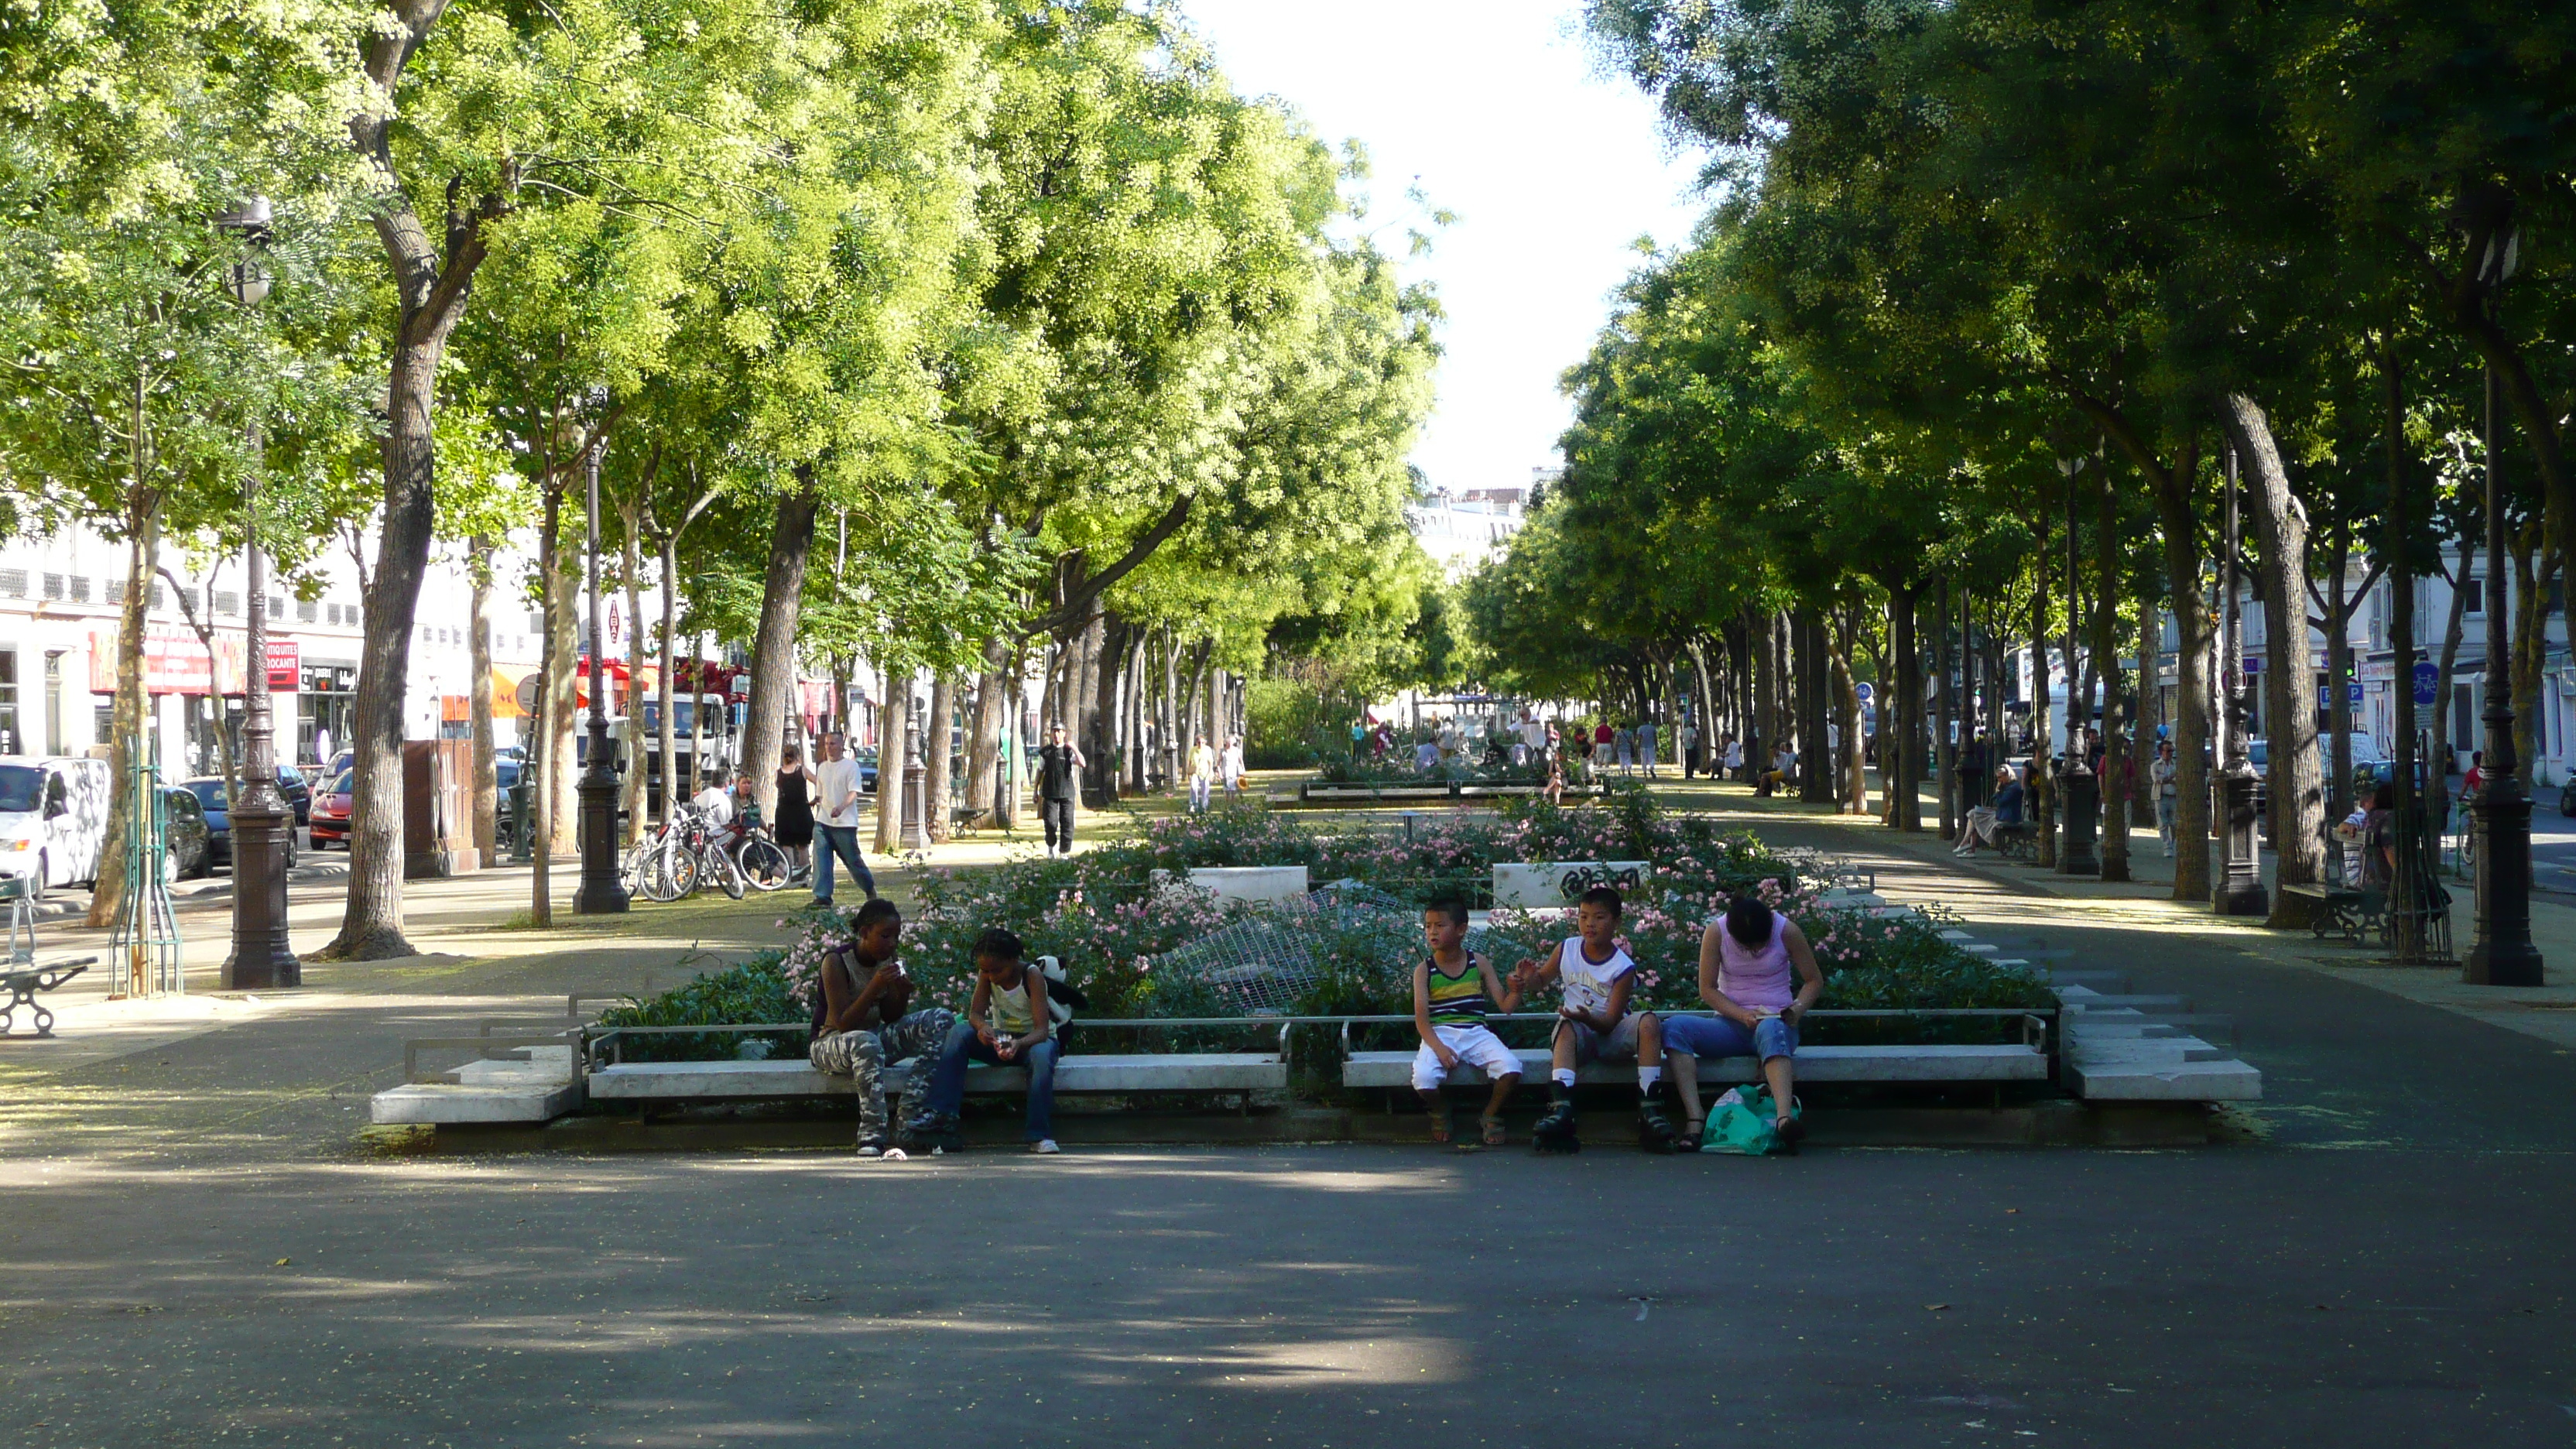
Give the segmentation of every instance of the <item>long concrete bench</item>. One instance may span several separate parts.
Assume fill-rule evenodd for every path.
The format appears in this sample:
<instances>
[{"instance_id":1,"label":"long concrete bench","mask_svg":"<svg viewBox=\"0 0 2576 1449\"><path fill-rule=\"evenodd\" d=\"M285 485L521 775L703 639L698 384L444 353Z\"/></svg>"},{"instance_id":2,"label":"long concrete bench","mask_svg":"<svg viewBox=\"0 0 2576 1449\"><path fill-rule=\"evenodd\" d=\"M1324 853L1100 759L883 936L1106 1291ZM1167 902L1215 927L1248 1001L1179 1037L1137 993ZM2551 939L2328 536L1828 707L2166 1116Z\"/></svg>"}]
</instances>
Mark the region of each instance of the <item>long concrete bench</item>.
<instances>
[{"instance_id":1,"label":"long concrete bench","mask_svg":"<svg viewBox=\"0 0 2576 1449\"><path fill-rule=\"evenodd\" d=\"M591 1098L602 1101L678 1101L786 1099L851 1095L851 1079L822 1073L800 1058L754 1061L627 1062L596 1068L587 1075ZM1282 1090L1287 1084L1287 1063L1275 1053L1074 1054L1059 1059L1054 1082L1058 1093L1225 1093ZM1029 1080L1026 1068L976 1065L968 1069L966 1090L971 1095L1025 1091Z\"/></svg>"},{"instance_id":2,"label":"long concrete bench","mask_svg":"<svg viewBox=\"0 0 2576 1449\"><path fill-rule=\"evenodd\" d=\"M1795 1056L1795 1072L1800 1081L1885 1083L1916 1085L2046 1080L2050 1070L2045 1054L2021 1044L1803 1046ZM1343 1083L1350 1088L1409 1088L1414 1051L1354 1051L1343 1065ZM1758 1081L1758 1063L1751 1057L1699 1058L1699 1079L1710 1084ZM1634 1067L1595 1063L1579 1070L1578 1082L1604 1084L1634 1081ZM1517 1048L1525 1082L1544 1081L1552 1062L1547 1048ZM1487 1080L1480 1070L1464 1063L1446 1079L1454 1085L1482 1084Z\"/></svg>"}]
</instances>

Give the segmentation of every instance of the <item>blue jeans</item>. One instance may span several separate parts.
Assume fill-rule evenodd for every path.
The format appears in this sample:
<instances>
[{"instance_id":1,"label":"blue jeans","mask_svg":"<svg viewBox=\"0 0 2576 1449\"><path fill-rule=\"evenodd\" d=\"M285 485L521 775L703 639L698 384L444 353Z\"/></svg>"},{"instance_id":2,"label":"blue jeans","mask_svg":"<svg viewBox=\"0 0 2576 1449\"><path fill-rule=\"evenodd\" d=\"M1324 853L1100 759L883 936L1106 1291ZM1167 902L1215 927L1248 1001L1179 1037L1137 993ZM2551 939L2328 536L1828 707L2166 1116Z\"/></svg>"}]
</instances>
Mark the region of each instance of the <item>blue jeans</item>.
<instances>
[{"instance_id":1,"label":"blue jeans","mask_svg":"<svg viewBox=\"0 0 2576 1449\"><path fill-rule=\"evenodd\" d=\"M837 855L847 866L854 880L868 896L874 897L877 893L873 876L861 855L858 843L858 827L830 825L818 822L815 826L817 840L814 900L827 904L833 900L832 860Z\"/></svg>"},{"instance_id":2,"label":"blue jeans","mask_svg":"<svg viewBox=\"0 0 2576 1449\"><path fill-rule=\"evenodd\" d=\"M1782 1057L1795 1057L1797 1030L1777 1017L1763 1018L1752 1028L1721 1017L1669 1016L1663 1019L1664 1050L1699 1057L1755 1056L1763 1062Z\"/></svg>"},{"instance_id":3,"label":"blue jeans","mask_svg":"<svg viewBox=\"0 0 2576 1449\"><path fill-rule=\"evenodd\" d=\"M1006 1062L976 1035L971 1025L961 1019L951 1030L942 1046L927 1095L927 1107L934 1113L953 1116L961 1109L969 1060L994 1065L1025 1065L1030 1073L1025 1137L1030 1142L1051 1138L1053 1073L1061 1052L1061 1041L1053 1035L1027 1049L1016 1061Z\"/></svg>"}]
</instances>

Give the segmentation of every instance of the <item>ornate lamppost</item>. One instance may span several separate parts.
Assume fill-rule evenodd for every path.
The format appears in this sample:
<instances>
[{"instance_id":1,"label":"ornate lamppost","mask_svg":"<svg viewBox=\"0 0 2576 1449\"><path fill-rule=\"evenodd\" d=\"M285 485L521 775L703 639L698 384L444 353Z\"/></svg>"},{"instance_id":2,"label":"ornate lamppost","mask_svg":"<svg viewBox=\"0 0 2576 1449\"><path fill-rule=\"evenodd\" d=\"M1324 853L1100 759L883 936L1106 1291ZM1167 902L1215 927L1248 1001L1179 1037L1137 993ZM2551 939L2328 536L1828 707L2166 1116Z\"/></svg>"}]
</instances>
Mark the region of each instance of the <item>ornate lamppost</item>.
<instances>
[{"instance_id":1,"label":"ornate lamppost","mask_svg":"<svg viewBox=\"0 0 2576 1449\"><path fill-rule=\"evenodd\" d=\"M288 940L287 853L293 826L292 808L278 789L267 651L265 568L256 528L261 438L255 422L248 431L252 465L245 478L243 498L247 617L244 721L241 732L243 782L229 810L233 865L233 950L222 977L226 990L265 990L301 986L301 968ZM243 307L257 307L271 292L271 278L257 256L272 236L273 212L267 199L254 196L216 218L217 226L246 240L251 250L228 271L228 288Z\"/></svg>"},{"instance_id":2,"label":"ornate lamppost","mask_svg":"<svg viewBox=\"0 0 2576 1449\"><path fill-rule=\"evenodd\" d=\"M2507 600L2500 475L2499 377L2491 361L2485 371L2485 493L2486 531L2484 710L2484 783L2468 805L2475 846L2474 939L2463 959L2463 980L2472 984L2531 986L2544 984L2543 961L2530 936L2531 804L2520 783L2507 659ZM2489 192L2472 199L2475 208L2487 214L2467 218L2487 241L2476 274L2483 305L2492 311L2502 283L2518 268L2519 235L2509 194Z\"/></svg>"},{"instance_id":3,"label":"ornate lamppost","mask_svg":"<svg viewBox=\"0 0 2576 1449\"><path fill-rule=\"evenodd\" d=\"M604 682L600 617L598 495L603 439L594 442L586 453L586 573L588 676L590 699L587 764L577 787L581 827L581 878L573 906L576 914L623 913L630 905L619 869L617 837L618 782L612 767Z\"/></svg>"},{"instance_id":4,"label":"ornate lamppost","mask_svg":"<svg viewBox=\"0 0 2576 1449\"><path fill-rule=\"evenodd\" d=\"M2218 784L2221 823L2220 877L2213 892L2214 913L2229 915L2268 915L2268 892L2260 878L2254 795L2258 777L2246 751L2247 711L2242 663L2243 636L2239 602L2239 557L2240 537L2238 459L2232 444L2227 451L2222 572L2221 720L2223 763Z\"/></svg>"}]
</instances>

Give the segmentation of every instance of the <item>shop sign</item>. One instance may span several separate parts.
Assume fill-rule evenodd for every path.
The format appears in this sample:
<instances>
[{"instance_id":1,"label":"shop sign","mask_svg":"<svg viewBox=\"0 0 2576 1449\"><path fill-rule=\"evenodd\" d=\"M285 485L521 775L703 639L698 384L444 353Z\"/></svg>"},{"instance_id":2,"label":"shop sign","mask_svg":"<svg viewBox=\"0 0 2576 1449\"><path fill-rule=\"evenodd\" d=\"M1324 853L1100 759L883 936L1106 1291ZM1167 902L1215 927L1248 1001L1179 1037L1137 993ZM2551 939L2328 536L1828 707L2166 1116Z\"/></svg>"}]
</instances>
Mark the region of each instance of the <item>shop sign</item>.
<instances>
[{"instance_id":1,"label":"shop sign","mask_svg":"<svg viewBox=\"0 0 2576 1449\"><path fill-rule=\"evenodd\" d=\"M301 678L301 650L299 641L272 639L266 641L268 688L273 693L298 693Z\"/></svg>"},{"instance_id":2,"label":"shop sign","mask_svg":"<svg viewBox=\"0 0 2576 1449\"><path fill-rule=\"evenodd\" d=\"M214 634L212 651L185 627L146 624L141 642L142 685L147 694L237 694L244 693L246 638L239 632ZM118 689L119 627L94 627L90 635L90 686L93 693L113 693Z\"/></svg>"}]
</instances>

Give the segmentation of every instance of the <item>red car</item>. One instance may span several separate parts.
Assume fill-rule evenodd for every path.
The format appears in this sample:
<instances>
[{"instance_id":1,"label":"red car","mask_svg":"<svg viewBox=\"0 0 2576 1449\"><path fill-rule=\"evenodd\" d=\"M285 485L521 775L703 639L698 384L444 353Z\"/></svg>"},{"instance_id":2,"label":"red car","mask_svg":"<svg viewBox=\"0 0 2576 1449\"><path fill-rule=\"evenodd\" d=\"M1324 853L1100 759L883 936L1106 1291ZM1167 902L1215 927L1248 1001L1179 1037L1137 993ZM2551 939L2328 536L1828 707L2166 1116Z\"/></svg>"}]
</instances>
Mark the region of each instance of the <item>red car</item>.
<instances>
[{"instance_id":1,"label":"red car","mask_svg":"<svg viewBox=\"0 0 2576 1449\"><path fill-rule=\"evenodd\" d=\"M354 771L342 771L326 792L317 793L311 802L308 828L312 848L318 851L326 848L326 842L337 841L345 848L349 835L354 779Z\"/></svg>"}]
</instances>

